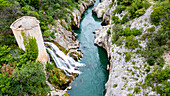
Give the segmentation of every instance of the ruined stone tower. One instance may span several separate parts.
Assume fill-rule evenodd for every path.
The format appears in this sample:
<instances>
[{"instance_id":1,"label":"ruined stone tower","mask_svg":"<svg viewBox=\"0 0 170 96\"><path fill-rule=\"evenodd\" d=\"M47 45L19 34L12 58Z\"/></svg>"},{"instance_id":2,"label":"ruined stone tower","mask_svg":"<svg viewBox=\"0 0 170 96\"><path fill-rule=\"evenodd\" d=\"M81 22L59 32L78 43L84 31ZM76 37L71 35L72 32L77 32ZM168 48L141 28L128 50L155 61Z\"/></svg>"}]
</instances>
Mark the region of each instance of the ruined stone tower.
<instances>
[{"instance_id":1,"label":"ruined stone tower","mask_svg":"<svg viewBox=\"0 0 170 96\"><path fill-rule=\"evenodd\" d=\"M40 22L34 17L28 16L24 16L20 18L16 20L16 21L12 23L10 27L12 30L17 41L19 48L23 49L24 50L25 50L25 46L23 40L23 38L21 34L21 31L24 31L26 38L31 37L35 38L38 46L38 57L36 61L40 61L41 62L46 63L48 59L48 57L45 46L44 47L44 43L41 31L39 24Z\"/></svg>"}]
</instances>

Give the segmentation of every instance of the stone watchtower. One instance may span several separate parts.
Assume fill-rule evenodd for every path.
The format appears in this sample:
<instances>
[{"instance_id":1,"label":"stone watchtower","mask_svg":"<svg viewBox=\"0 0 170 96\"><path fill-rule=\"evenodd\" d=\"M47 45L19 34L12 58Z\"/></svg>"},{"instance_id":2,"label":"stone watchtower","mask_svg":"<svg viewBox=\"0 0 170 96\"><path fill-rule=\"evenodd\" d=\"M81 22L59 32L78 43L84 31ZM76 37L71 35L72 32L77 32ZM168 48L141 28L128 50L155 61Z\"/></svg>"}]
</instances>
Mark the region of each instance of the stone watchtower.
<instances>
[{"instance_id":1,"label":"stone watchtower","mask_svg":"<svg viewBox=\"0 0 170 96\"><path fill-rule=\"evenodd\" d=\"M23 49L24 50L25 50L25 46L23 40L23 38L21 34L21 31L24 31L26 38L31 37L35 38L38 46L38 57L36 61L39 61L45 63L48 61L48 57L45 46L44 47L44 43L41 31L39 24L40 22L34 17L28 16L24 16L18 19L14 22L12 23L10 27L12 30L17 41L19 48Z\"/></svg>"}]
</instances>

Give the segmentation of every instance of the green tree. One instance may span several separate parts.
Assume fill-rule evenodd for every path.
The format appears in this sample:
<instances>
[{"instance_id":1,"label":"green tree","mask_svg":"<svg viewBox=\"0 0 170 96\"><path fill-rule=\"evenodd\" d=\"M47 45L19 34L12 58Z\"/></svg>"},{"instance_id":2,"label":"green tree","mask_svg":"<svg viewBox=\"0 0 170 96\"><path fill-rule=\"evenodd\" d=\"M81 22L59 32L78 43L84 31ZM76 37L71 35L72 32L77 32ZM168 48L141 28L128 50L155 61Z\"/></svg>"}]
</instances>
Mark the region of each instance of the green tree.
<instances>
[{"instance_id":1,"label":"green tree","mask_svg":"<svg viewBox=\"0 0 170 96\"><path fill-rule=\"evenodd\" d=\"M4 46L0 45L0 66L1 68L2 64L6 64L10 61L12 60L12 56L9 52L10 50L11 49L7 47L9 46L4 45Z\"/></svg>"},{"instance_id":2,"label":"green tree","mask_svg":"<svg viewBox=\"0 0 170 96\"><path fill-rule=\"evenodd\" d=\"M151 20L152 23L156 25L158 25L161 18L162 17L164 16L164 10L162 6L158 6L160 7L156 7L153 12L152 12L150 16Z\"/></svg>"},{"instance_id":3,"label":"green tree","mask_svg":"<svg viewBox=\"0 0 170 96\"><path fill-rule=\"evenodd\" d=\"M147 85L152 87L153 89L154 90L162 96L168 96L170 95L169 90L170 92L170 81L168 80L170 77L170 66L168 66L164 69L163 69L159 66L155 66L153 71L147 75L145 81Z\"/></svg>"},{"instance_id":4,"label":"green tree","mask_svg":"<svg viewBox=\"0 0 170 96\"><path fill-rule=\"evenodd\" d=\"M14 72L13 73L13 78L11 88L13 90L12 94L15 95L25 95L30 94L34 95L38 94L37 95L43 91L45 90L41 87L45 86L45 82L46 80L44 70L43 72L44 67L42 63L36 62L38 63L32 62L28 62L25 64L20 68L15 68Z\"/></svg>"},{"instance_id":5,"label":"green tree","mask_svg":"<svg viewBox=\"0 0 170 96\"><path fill-rule=\"evenodd\" d=\"M132 36L128 36L126 39L125 45L127 48L134 49L138 47L139 45L138 39L135 39L135 36L131 35Z\"/></svg>"},{"instance_id":6,"label":"green tree","mask_svg":"<svg viewBox=\"0 0 170 96\"><path fill-rule=\"evenodd\" d=\"M112 37L113 39L113 43L115 43L119 38L119 37L121 34L123 30L123 28L121 24L117 24L112 27L113 33Z\"/></svg>"},{"instance_id":7,"label":"green tree","mask_svg":"<svg viewBox=\"0 0 170 96\"><path fill-rule=\"evenodd\" d=\"M9 74L5 72L5 74L1 74L0 72L0 95L5 96L6 95L10 95L11 91L12 91L11 88L11 84L12 78L7 75Z\"/></svg>"}]
</instances>

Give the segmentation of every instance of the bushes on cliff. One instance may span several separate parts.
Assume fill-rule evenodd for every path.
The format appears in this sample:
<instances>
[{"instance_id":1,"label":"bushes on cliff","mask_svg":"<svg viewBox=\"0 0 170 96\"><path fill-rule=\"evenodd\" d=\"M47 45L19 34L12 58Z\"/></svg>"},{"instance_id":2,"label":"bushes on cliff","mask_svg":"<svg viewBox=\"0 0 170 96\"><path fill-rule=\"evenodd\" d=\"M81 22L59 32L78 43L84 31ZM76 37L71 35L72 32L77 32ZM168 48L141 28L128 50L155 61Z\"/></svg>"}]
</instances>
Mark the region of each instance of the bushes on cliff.
<instances>
[{"instance_id":1,"label":"bushes on cliff","mask_svg":"<svg viewBox=\"0 0 170 96\"><path fill-rule=\"evenodd\" d=\"M135 36L143 34L142 33L140 30L136 29L136 27L135 27L132 29L129 28L131 27L127 27L122 31L121 35L124 36L129 36L134 35Z\"/></svg>"},{"instance_id":2,"label":"bushes on cliff","mask_svg":"<svg viewBox=\"0 0 170 96\"><path fill-rule=\"evenodd\" d=\"M131 7L128 8L128 11L130 15L130 18L133 19L142 15L146 12L144 11L151 5L147 2L149 1L144 1L144 2L141 0L134 0L136 1L131 4ZM146 6L146 4L147 4L147 5Z\"/></svg>"},{"instance_id":3,"label":"bushes on cliff","mask_svg":"<svg viewBox=\"0 0 170 96\"><path fill-rule=\"evenodd\" d=\"M148 87L149 86L153 88L153 90L154 90L159 94L162 96L166 96L170 95L169 91L170 89L170 81L167 80L170 78L170 66L168 66L164 69L162 71L162 68L158 66L155 66L153 72L149 73L146 77L145 81Z\"/></svg>"},{"instance_id":4,"label":"bushes on cliff","mask_svg":"<svg viewBox=\"0 0 170 96\"><path fill-rule=\"evenodd\" d=\"M115 10L115 12L121 14L123 10L124 11L126 8L126 6L122 5L118 5Z\"/></svg>"},{"instance_id":5,"label":"bushes on cliff","mask_svg":"<svg viewBox=\"0 0 170 96\"><path fill-rule=\"evenodd\" d=\"M137 48L139 45L138 39L135 39L135 36L131 35L132 36L128 36L126 39L126 40L125 44L126 48L133 49Z\"/></svg>"},{"instance_id":6,"label":"bushes on cliff","mask_svg":"<svg viewBox=\"0 0 170 96\"><path fill-rule=\"evenodd\" d=\"M119 37L121 34L123 30L123 29L122 25L118 24L117 24L113 26L112 29L113 30L112 35L113 33L112 37L113 41L112 39L112 43L115 43L119 38Z\"/></svg>"},{"instance_id":7,"label":"bushes on cliff","mask_svg":"<svg viewBox=\"0 0 170 96\"><path fill-rule=\"evenodd\" d=\"M144 14L146 9L150 7L148 6L152 5L146 0L118 0L117 3L118 4L115 10L114 12L113 10L113 14L117 14L115 13L121 14L122 12L122 11L126 10L128 11L123 17L121 21L120 19L118 23L117 21L119 20L117 18L116 23L114 20L115 24L121 23L122 24L123 24L129 21L130 20L143 15Z\"/></svg>"},{"instance_id":8,"label":"bushes on cliff","mask_svg":"<svg viewBox=\"0 0 170 96\"><path fill-rule=\"evenodd\" d=\"M63 70L60 69L55 67L53 63L52 64L48 63L46 64L46 68L48 80L51 84L55 85L56 88L64 90L67 86L68 87L69 84L73 78L66 75Z\"/></svg>"},{"instance_id":9,"label":"bushes on cliff","mask_svg":"<svg viewBox=\"0 0 170 96\"><path fill-rule=\"evenodd\" d=\"M138 40L136 40L134 36L141 35L142 33L142 31L135 28L131 29L129 28L131 27L126 27L124 30L122 26L123 25L117 24L113 26L112 29L113 30L112 35L113 33L112 38L113 40L112 41L113 45L116 41L118 43L117 40L118 40L120 41L119 42L124 40L122 39L119 40L120 37L121 36L126 36L127 38L126 39L126 43L125 44L127 48L132 48L133 49L137 47L138 47ZM121 43L117 44L120 45Z\"/></svg>"},{"instance_id":10,"label":"bushes on cliff","mask_svg":"<svg viewBox=\"0 0 170 96\"><path fill-rule=\"evenodd\" d=\"M163 7L161 5L160 7L156 7L153 12L152 12L150 16L151 20L151 21L153 24L158 25L160 21L161 17L163 17L164 13Z\"/></svg>"}]
</instances>

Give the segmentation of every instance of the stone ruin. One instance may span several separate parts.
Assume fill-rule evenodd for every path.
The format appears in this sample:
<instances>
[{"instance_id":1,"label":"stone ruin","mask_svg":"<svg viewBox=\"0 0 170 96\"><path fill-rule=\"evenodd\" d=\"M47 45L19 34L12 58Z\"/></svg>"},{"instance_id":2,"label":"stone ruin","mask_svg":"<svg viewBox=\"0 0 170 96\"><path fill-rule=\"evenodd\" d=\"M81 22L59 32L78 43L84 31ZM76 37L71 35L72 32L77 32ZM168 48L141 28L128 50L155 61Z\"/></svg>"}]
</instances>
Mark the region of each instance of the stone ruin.
<instances>
[{"instance_id":1,"label":"stone ruin","mask_svg":"<svg viewBox=\"0 0 170 96\"><path fill-rule=\"evenodd\" d=\"M24 31L25 35L26 38L31 37L35 38L38 46L38 56L36 60L37 61L41 61L39 62L46 63L48 61L48 57L44 43L40 27L39 23L41 23L34 17L28 16L24 16L20 18L13 22L10 27L11 28L13 32L19 47L20 48L24 50L25 50L25 46L23 40L23 36L22 38L21 32Z\"/></svg>"}]
</instances>

